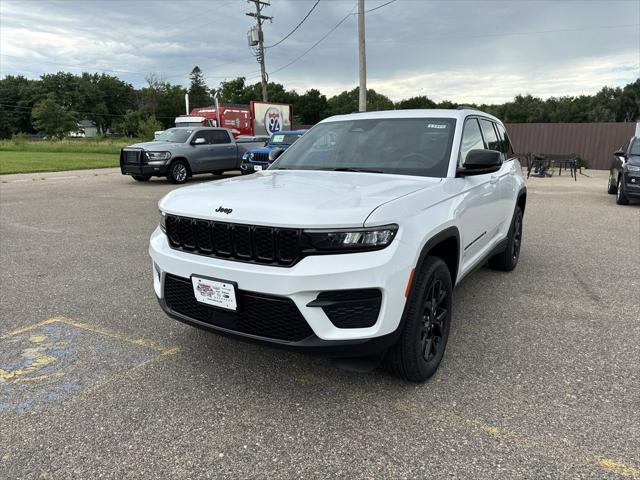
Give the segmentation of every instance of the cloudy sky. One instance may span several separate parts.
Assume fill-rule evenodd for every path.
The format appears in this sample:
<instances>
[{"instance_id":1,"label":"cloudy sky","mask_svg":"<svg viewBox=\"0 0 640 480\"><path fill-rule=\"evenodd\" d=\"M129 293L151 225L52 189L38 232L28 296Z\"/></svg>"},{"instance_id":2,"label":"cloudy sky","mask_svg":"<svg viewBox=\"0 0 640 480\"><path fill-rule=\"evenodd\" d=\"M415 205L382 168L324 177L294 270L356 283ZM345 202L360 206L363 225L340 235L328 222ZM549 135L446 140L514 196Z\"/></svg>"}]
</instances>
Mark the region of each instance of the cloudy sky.
<instances>
[{"instance_id":1,"label":"cloudy sky","mask_svg":"<svg viewBox=\"0 0 640 480\"><path fill-rule=\"evenodd\" d=\"M457 1L398 0L366 14L368 86L397 100L414 95L426 95L435 100L449 99L460 102L495 103L508 100L520 92L544 97L595 93L603 86L622 86L640 77L640 0L567 1ZM0 0L0 64L2 76L21 74L31 78L61 70L73 72L96 71L116 75L137 87L145 84L145 76L152 72L172 83L188 84L188 72L197 64L203 70L210 86L242 74L252 83L259 80L259 67L247 46L246 33L254 20L244 14L253 8L243 0L90 1ZM356 0L321 0L304 24L283 43L267 50L266 59L270 79L301 91L315 87L330 96L358 84ZM313 6L316 0L273 0L264 13L275 18L264 27L267 46L283 38ZM365 0L366 9L374 9L389 0ZM342 21L319 45L287 67Z\"/></svg>"}]
</instances>

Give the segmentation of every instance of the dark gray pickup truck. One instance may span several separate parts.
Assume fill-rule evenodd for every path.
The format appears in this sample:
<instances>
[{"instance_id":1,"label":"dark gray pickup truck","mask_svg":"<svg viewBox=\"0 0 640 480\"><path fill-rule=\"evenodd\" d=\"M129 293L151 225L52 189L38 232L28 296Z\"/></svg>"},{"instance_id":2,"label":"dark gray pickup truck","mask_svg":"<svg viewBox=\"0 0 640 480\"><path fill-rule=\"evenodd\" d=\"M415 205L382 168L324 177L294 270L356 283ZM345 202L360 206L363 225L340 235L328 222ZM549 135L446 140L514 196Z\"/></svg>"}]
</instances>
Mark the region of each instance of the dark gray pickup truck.
<instances>
[{"instance_id":1,"label":"dark gray pickup truck","mask_svg":"<svg viewBox=\"0 0 640 480\"><path fill-rule=\"evenodd\" d=\"M244 153L257 147L264 145L264 141L236 141L229 130L221 128L199 127L175 127L158 134L154 141L135 144L122 149L120 156L120 167L123 175L130 175L137 181L147 181L153 176L166 176L171 183L184 183L191 175L206 173L221 174L226 171L239 169Z\"/></svg>"}]
</instances>

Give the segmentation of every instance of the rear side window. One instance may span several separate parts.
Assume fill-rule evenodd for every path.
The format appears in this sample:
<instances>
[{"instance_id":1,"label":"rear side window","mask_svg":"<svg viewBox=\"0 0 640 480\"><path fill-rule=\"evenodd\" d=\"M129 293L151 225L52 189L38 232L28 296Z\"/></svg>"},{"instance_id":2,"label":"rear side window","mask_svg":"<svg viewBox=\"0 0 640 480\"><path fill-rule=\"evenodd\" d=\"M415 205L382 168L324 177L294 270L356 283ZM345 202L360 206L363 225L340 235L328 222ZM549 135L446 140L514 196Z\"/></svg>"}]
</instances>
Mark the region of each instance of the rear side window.
<instances>
[{"instance_id":1,"label":"rear side window","mask_svg":"<svg viewBox=\"0 0 640 480\"><path fill-rule=\"evenodd\" d=\"M508 135L504 127L499 124L495 124L498 134L499 140L501 144L500 151L504 153L507 159L513 156L513 149L510 143Z\"/></svg>"},{"instance_id":2,"label":"rear side window","mask_svg":"<svg viewBox=\"0 0 640 480\"><path fill-rule=\"evenodd\" d=\"M465 120L460 149L459 165L462 165L469 151L476 149L484 149L485 147L481 131L477 119L473 118Z\"/></svg>"},{"instance_id":3,"label":"rear side window","mask_svg":"<svg viewBox=\"0 0 640 480\"><path fill-rule=\"evenodd\" d=\"M481 125L485 141L488 149L492 150L501 151L500 148L501 146L496 133L493 122L489 121L485 119L480 119L479 121Z\"/></svg>"},{"instance_id":4,"label":"rear side window","mask_svg":"<svg viewBox=\"0 0 640 480\"><path fill-rule=\"evenodd\" d=\"M211 131L213 140L212 143L217 144L226 144L230 143L230 138L228 132L221 130L213 130L215 131Z\"/></svg>"}]
</instances>

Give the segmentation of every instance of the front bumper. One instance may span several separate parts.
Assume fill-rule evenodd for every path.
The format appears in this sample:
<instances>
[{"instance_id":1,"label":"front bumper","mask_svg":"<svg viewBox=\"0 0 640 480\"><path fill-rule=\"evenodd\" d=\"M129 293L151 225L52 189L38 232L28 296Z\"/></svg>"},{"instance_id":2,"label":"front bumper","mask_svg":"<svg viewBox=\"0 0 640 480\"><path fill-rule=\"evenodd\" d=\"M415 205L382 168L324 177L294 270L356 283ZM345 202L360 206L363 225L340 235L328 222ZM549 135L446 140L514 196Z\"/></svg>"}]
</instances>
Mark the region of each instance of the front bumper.
<instances>
[{"instance_id":1,"label":"front bumper","mask_svg":"<svg viewBox=\"0 0 640 480\"><path fill-rule=\"evenodd\" d=\"M158 176L165 176L168 172L168 166L164 163L159 164L154 164L132 165L121 165L121 173L125 175Z\"/></svg>"},{"instance_id":2,"label":"front bumper","mask_svg":"<svg viewBox=\"0 0 640 480\"><path fill-rule=\"evenodd\" d=\"M293 267L279 267L251 264L192 254L172 249L165 234L158 228L152 235L149 249L154 265L154 291L163 310L172 317L184 322L221 333L270 343L274 345L319 352L340 356L363 355L386 349L396 338L405 305L405 290L414 259L398 238L386 249L370 252L306 257ZM166 302L165 283L168 275L188 279L193 275L215 278L235 282L242 292L291 300L310 328L308 337L300 340L288 341L252 334L243 333L217 324L212 324L173 310ZM381 294L379 312L373 325L363 328L337 328L321 307L308 305L317 300L321 292L354 289L379 289Z\"/></svg>"},{"instance_id":3,"label":"front bumper","mask_svg":"<svg viewBox=\"0 0 640 480\"><path fill-rule=\"evenodd\" d=\"M268 163L266 163L252 162L247 160L243 160L241 164L241 170L248 172L255 172L256 170L256 165L261 167L262 170L266 170L269 166Z\"/></svg>"},{"instance_id":4,"label":"front bumper","mask_svg":"<svg viewBox=\"0 0 640 480\"><path fill-rule=\"evenodd\" d=\"M624 193L629 199L640 200L640 172L632 172L625 171L623 176L624 180Z\"/></svg>"}]
</instances>

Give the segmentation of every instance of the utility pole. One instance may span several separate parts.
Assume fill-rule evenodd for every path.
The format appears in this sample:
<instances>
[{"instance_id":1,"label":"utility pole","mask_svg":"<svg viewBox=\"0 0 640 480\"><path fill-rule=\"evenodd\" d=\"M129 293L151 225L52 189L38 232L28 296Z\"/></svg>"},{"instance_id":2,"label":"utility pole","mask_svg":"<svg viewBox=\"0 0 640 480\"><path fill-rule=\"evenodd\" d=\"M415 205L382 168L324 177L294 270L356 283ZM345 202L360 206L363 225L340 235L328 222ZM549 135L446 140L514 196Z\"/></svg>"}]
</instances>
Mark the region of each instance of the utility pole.
<instances>
[{"instance_id":1,"label":"utility pole","mask_svg":"<svg viewBox=\"0 0 640 480\"><path fill-rule=\"evenodd\" d=\"M261 70L262 98L265 102L268 100L267 95L267 75L265 65L264 47L262 25L264 20L272 21L273 17L269 16L265 16L261 14L262 8L270 6L270 3L260 0L247 0L248 3L254 3L256 8L256 12L246 13L247 16L255 17L257 24L257 40L257 44L258 46L256 56L257 60L260 64ZM255 43L252 44L251 35L250 31L249 38L250 46L255 46Z\"/></svg>"},{"instance_id":2,"label":"utility pole","mask_svg":"<svg viewBox=\"0 0 640 480\"><path fill-rule=\"evenodd\" d=\"M367 109L366 75L366 57L365 34L365 17L364 0L358 0L358 34L359 56L359 111L364 113Z\"/></svg>"}]
</instances>

